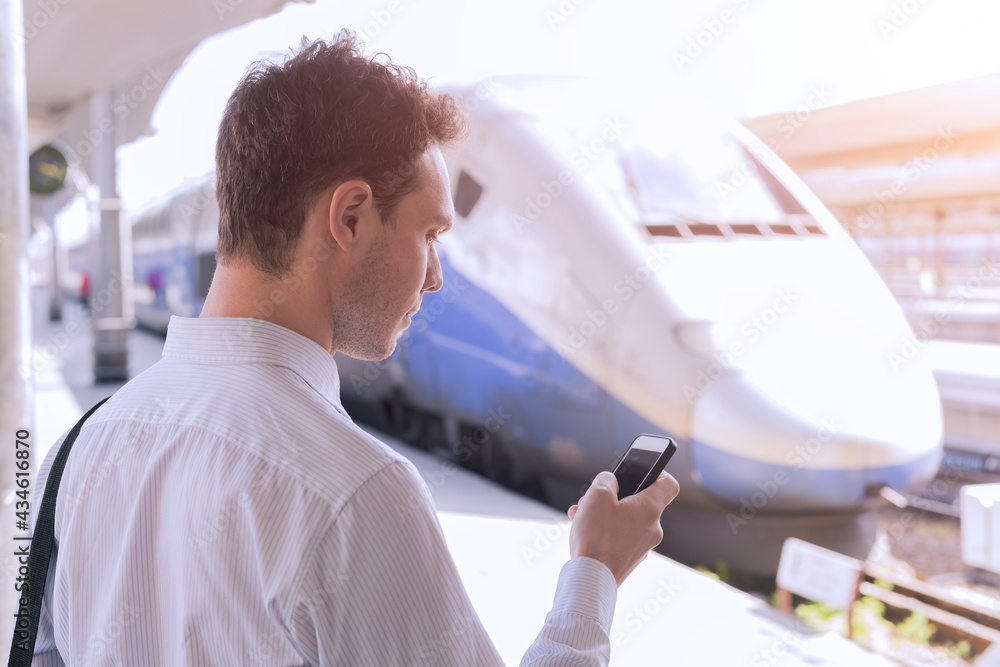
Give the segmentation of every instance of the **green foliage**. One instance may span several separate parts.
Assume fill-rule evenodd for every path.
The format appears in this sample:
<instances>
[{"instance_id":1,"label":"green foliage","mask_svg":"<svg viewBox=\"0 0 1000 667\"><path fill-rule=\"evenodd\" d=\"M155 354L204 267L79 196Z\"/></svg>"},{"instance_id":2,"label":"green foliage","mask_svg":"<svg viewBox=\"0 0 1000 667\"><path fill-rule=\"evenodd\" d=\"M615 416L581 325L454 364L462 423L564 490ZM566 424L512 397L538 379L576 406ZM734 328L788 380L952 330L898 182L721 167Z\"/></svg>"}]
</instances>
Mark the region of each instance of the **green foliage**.
<instances>
[{"instance_id":1,"label":"green foliage","mask_svg":"<svg viewBox=\"0 0 1000 667\"><path fill-rule=\"evenodd\" d=\"M718 575L718 577L722 582L729 583L730 579L730 575L728 565L724 560L720 559L716 561L716 572Z\"/></svg>"},{"instance_id":2,"label":"green foliage","mask_svg":"<svg viewBox=\"0 0 1000 667\"><path fill-rule=\"evenodd\" d=\"M837 616L843 613L834 607L824 603L812 603L810 604L800 604L795 609L795 614L812 628L820 630L824 629L829 622Z\"/></svg>"},{"instance_id":3,"label":"green foliage","mask_svg":"<svg viewBox=\"0 0 1000 667\"><path fill-rule=\"evenodd\" d=\"M888 591L893 591L894 587L892 583L888 581L883 579L875 578L874 582L875 585Z\"/></svg>"},{"instance_id":4,"label":"green foliage","mask_svg":"<svg viewBox=\"0 0 1000 667\"><path fill-rule=\"evenodd\" d=\"M853 608L854 640L864 646L871 648L878 637L891 640L898 649L906 651L905 646L932 646L931 641L937 629L924 614L914 611L903 621L897 625L885 619L886 605L875 597L864 596L857 601ZM846 625L846 616L844 612L824 603L802 603L795 608L795 614L812 628L822 631L844 632ZM950 647L934 647L940 652L939 656L964 659L968 658L971 652L971 644L967 641L963 640Z\"/></svg>"},{"instance_id":5,"label":"green foliage","mask_svg":"<svg viewBox=\"0 0 1000 667\"><path fill-rule=\"evenodd\" d=\"M704 565L699 565L695 566L695 569L700 572L725 583L729 583L729 571L728 564L722 559L716 561L716 568L714 572L711 569Z\"/></svg>"},{"instance_id":6,"label":"green foliage","mask_svg":"<svg viewBox=\"0 0 1000 667\"><path fill-rule=\"evenodd\" d=\"M865 610L869 611L879 618L884 618L885 610L885 604L876 598L868 596L862 596L856 603L854 608L856 613L857 612Z\"/></svg>"},{"instance_id":7,"label":"green foliage","mask_svg":"<svg viewBox=\"0 0 1000 667\"><path fill-rule=\"evenodd\" d=\"M874 628L869 628L868 623L865 621L869 619L873 620L876 627L882 626L884 630L892 627L892 624L884 619L885 609L885 604L876 598L865 596L859 599L854 605L852 618L854 627L854 633L857 638L869 636Z\"/></svg>"},{"instance_id":8,"label":"green foliage","mask_svg":"<svg viewBox=\"0 0 1000 667\"><path fill-rule=\"evenodd\" d=\"M948 649L955 657L964 658L962 659L968 658L971 652L971 644L966 640L961 640Z\"/></svg>"},{"instance_id":9,"label":"green foliage","mask_svg":"<svg viewBox=\"0 0 1000 667\"><path fill-rule=\"evenodd\" d=\"M897 630L902 638L924 645L928 645L931 638L937 630L936 626L930 623L927 617L919 611L913 611L910 616L897 626Z\"/></svg>"}]
</instances>

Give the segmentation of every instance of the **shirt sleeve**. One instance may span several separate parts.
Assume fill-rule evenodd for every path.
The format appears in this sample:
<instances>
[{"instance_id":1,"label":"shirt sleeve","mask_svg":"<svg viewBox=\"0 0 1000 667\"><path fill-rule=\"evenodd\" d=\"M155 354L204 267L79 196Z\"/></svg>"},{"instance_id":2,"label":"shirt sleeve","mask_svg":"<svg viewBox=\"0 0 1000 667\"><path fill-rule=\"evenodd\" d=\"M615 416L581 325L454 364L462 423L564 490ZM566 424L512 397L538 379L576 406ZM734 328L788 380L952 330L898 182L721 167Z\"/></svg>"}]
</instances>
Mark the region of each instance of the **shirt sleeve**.
<instances>
[{"instance_id":1,"label":"shirt sleeve","mask_svg":"<svg viewBox=\"0 0 1000 667\"><path fill-rule=\"evenodd\" d=\"M503 666L503 661L481 623L466 592L444 538L429 490L411 463L396 461L379 471L354 494L326 532L305 567L288 624L291 637L304 657L314 665L358 664L445 667ZM610 653L609 631L617 595L616 581L607 566L594 559L582 557L569 560L560 573L554 604L537 639L525 655L521 667L589 666L608 665Z\"/></svg>"},{"instance_id":2,"label":"shirt sleeve","mask_svg":"<svg viewBox=\"0 0 1000 667\"><path fill-rule=\"evenodd\" d=\"M617 583L610 569L603 563L595 559L581 556L573 558L564 565L560 573L553 606L539 635L523 657L520 667L607 666L610 660L610 632L617 596Z\"/></svg>"},{"instance_id":3,"label":"shirt sleeve","mask_svg":"<svg viewBox=\"0 0 1000 667\"><path fill-rule=\"evenodd\" d=\"M502 667L503 663L473 608L444 539L429 491L412 464L395 460L364 483L341 510L307 562L288 622L291 638L305 659L316 665L398 665L404 667Z\"/></svg>"}]
</instances>

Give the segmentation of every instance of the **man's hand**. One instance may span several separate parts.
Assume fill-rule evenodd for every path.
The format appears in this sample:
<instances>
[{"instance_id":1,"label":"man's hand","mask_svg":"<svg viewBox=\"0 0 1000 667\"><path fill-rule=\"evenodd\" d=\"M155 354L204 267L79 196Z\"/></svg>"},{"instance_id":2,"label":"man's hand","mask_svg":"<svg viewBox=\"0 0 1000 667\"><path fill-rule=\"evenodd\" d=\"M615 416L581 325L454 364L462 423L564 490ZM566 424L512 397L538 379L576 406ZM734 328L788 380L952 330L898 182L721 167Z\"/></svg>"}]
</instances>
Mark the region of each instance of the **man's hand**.
<instances>
[{"instance_id":1,"label":"man's hand","mask_svg":"<svg viewBox=\"0 0 1000 667\"><path fill-rule=\"evenodd\" d=\"M591 486L578 504L569 508L568 515L573 521L570 536L571 557L587 556L605 563L613 573L619 586L635 568L662 539L663 534L659 519L664 509L679 494L679 485L671 475L664 471L652 485L637 494L618 500L618 483L613 473L603 470L593 481Z\"/></svg>"}]
</instances>

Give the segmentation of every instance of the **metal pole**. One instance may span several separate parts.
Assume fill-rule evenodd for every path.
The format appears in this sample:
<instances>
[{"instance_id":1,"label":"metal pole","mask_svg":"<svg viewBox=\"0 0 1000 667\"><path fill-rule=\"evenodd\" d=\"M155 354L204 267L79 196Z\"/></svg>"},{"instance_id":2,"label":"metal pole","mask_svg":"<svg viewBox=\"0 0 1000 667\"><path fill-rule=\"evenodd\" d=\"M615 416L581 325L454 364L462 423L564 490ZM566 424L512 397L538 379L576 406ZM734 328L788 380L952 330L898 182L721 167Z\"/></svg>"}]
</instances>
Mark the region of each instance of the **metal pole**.
<instances>
[{"instance_id":1,"label":"metal pole","mask_svg":"<svg viewBox=\"0 0 1000 667\"><path fill-rule=\"evenodd\" d=\"M50 277L52 290L50 297L49 321L62 321L62 290L60 282L60 274L59 265L60 259L59 244L55 216L58 211L58 206L54 195L48 195L43 202L44 216L51 230L52 256L52 264Z\"/></svg>"},{"instance_id":2,"label":"metal pole","mask_svg":"<svg viewBox=\"0 0 1000 667\"><path fill-rule=\"evenodd\" d=\"M935 247L935 264L936 294L942 293L946 292L944 269L944 251L942 238L945 218L945 214L943 210L939 209L934 212L934 222L933 235Z\"/></svg>"},{"instance_id":3,"label":"metal pole","mask_svg":"<svg viewBox=\"0 0 1000 667\"><path fill-rule=\"evenodd\" d=\"M50 247L51 266L48 267L49 281L47 293L49 300L48 316L50 321L60 321L62 317L62 304L59 271L59 248L54 219L60 207L54 194L38 195L32 194L29 198L29 218L32 222L30 228L39 229L43 226L51 232Z\"/></svg>"},{"instance_id":4,"label":"metal pole","mask_svg":"<svg viewBox=\"0 0 1000 667\"><path fill-rule=\"evenodd\" d=\"M91 96L91 119L95 140L92 147L90 173L92 183L98 186L100 193L93 216L98 226L91 236L92 252L90 305L93 313L94 367L95 381L127 380L128 376L127 359L127 331L132 318L130 261L124 258L131 253L129 229L122 229L120 218L121 203L117 193L115 153L123 128L122 122L113 111L114 90L110 88Z\"/></svg>"},{"instance_id":5,"label":"metal pole","mask_svg":"<svg viewBox=\"0 0 1000 667\"><path fill-rule=\"evenodd\" d=\"M15 480L16 440L27 443L32 468L37 468L39 462L34 455L33 391L30 358L31 347L27 242L29 234L27 125L22 0L0 0L0 397L0 508L0 637L11 637L16 600L14 586L19 564L13 555L14 535L27 535L26 530L15 530L14 503Z\"/></svg>"}]
</instances>

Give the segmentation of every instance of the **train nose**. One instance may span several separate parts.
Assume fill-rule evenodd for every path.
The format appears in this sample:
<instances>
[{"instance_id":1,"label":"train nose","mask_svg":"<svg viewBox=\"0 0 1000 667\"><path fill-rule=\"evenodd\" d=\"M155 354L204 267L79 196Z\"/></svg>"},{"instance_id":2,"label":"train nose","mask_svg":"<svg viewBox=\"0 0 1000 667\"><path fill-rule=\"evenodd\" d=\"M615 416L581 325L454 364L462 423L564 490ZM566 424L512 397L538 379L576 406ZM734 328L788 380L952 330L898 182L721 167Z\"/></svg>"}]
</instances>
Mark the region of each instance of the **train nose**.
<instances>
[{"instance_id":1,"label":"train nose","mask_svg":"<svg viewBox=\"0 0 1000 667\"><path fill-rule=\"evenodd\" d=\"M871 372L852 377L848 368L837 374L813 376L790 388L798 396L784 400L755 380L751 372L730 372L704 384L694 397L690 446L697 481L714 497L757 513L853 509L886 485L901 491L922 487L935 476L941 458L942 418L937 389L930 374L914 368L907 378L874 378Z\"/></svg>"}]
</instances>

